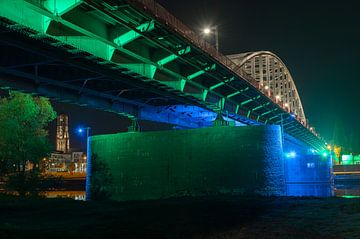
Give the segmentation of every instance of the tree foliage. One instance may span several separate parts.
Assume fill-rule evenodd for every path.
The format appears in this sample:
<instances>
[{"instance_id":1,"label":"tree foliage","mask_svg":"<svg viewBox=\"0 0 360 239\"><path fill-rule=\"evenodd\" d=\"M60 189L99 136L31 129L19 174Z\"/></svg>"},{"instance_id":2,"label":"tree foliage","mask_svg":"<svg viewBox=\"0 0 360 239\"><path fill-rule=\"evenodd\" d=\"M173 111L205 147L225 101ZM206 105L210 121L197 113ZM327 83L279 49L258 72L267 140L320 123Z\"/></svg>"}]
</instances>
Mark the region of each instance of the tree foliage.
<instances>
[{"instance_id":1,"label":"tree foliage","mask_svg":"<svg viewBox=\"0 0 360 239\"><path fill-rule=\"evenodd\" d=\"M99 160L98 156L94 153L92 156L92 173L90 181L91 183L90 191L91 193L91 198L95 200L96 201L101 201L110 199L112 194L113 186L113 178L108 165L103 161Z\"/></svg>"},{"instance_id":2,"label":"tree foliage","mask_svg":"<svg viewBox=\"0 0 360 239\"><path fill-rule=\"evenodd\" d=\"M22 196L35 190L39 176L39 164L40 160L48 155L51 150L51 147L47 137L47 132L46 128L49 122L56 118L56 114L48 100L41 97L33 97L27 94L16 92L11 92L9 97L0 99L0 176L6 176L9 188L15 190Z\"/></svg>"}]
</instances>

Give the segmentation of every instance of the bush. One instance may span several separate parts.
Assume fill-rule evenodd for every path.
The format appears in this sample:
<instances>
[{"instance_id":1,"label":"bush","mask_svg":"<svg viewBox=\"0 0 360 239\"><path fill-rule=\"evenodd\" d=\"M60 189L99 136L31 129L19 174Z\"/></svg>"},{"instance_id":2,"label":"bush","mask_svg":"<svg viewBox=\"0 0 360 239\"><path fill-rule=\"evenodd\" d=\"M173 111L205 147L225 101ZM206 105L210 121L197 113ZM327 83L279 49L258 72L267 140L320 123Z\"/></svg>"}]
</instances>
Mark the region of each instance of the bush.
<instances>
[{"instance_id":1,"label":"bush","mask_svg":"<svg viewBox=\"0 0 360 239\"><path fill-rule=\"evenodd\" d=\"M112 195L113 183L113 178L111 174L110 169L107 164L103 161L99 160L98 156L94 153L92 156L92 173L90 181L91 185L90 189L91 197L93 200L97 201L101 201L110 199Z\"/></svg>"}]
</instances>

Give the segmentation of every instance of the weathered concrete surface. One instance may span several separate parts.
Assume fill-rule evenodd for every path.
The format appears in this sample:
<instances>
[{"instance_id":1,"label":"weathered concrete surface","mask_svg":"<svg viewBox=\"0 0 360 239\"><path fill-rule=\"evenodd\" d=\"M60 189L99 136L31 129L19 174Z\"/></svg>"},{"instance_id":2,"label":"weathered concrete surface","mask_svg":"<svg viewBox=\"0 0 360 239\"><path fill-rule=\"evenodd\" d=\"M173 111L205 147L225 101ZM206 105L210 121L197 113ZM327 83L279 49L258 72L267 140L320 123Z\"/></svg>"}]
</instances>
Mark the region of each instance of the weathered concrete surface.
<instances>
[{"instance_id":1,"label":"weathered concrete surface","mask_svg":"<svg viewBox=\"0 0 360 239\"><path fill-rule=\"evenodd\" d=\"M280 128L276 126L249 126L245 127L214 127L188 130L139 133L122 133L110 135L91 136L93 153L98 155L98 159L105 162L110 168L114 180L113 199L120 200L134 200L153 199L187 195L202 195L223 193L240 194L284 195L285 186L284 181L284 167L282 159L282 150Z\"/></svg>"},{"instance_id":2,"label":"weathered concrete surface","mask_svg":"<svg viewBox=\"0 0 360 239\"><path fill-rule=\"evenodd\" d=\"M324 157L320 155L299 155L295 158L285 158L286 186L286 196L311 196L326 197L333 196L332 188L331 165L331 161L330 157Z\"/></svg>"},{"instance_id":3,"label":"weathered concrete surface","mask_svg":"<svg viewBox=\"0 0 360 239\"><path fill-rule=\"evenodd\" d=\"M331 171L331 161L329 156L325 157L318 155L298 155L294 158L285 158L286 183L329 183L331 178L330 169Z\"/></svg>"}]
</instances>

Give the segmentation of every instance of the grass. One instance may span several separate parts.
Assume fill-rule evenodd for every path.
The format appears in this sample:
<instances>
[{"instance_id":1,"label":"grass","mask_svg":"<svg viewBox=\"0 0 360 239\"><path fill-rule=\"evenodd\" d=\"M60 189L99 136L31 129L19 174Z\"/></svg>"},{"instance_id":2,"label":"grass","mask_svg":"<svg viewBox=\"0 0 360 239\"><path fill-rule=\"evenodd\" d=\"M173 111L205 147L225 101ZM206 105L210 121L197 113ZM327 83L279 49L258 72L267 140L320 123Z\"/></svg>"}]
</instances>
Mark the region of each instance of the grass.
<instances>
[{"instance_id":1,"label":"grass","mask_svg":"<svg viewBox=\"0 0 360 239\"><path fill-rule=\"evenodd\" d=\"M173 199L153 201L129 202L93 202L89 203L64 199L41 199L19 200L10 196L1 196L0 201L0 238L107 238L218 238L344 238L360 238L360 199L330 198L273 198L251 197L232 197L228 196L218 197Z\"/></svg>"}]
</instances>

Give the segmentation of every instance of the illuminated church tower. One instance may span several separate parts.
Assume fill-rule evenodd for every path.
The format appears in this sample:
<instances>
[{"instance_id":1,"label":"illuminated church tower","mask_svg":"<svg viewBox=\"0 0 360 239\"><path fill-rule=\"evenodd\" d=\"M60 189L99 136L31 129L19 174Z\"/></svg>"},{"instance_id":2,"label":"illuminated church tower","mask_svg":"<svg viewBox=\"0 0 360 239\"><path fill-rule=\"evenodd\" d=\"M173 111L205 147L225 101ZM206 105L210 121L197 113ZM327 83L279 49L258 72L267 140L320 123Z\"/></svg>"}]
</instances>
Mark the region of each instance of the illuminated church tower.
<instances>
[{"instance_id":1,"label":"illuminated church tower","mask_svg":"<svg viewBox=\"0 0 360 239\"><path fill-rule=\"evenodd\" d=\"M57 122L56 145L56 150L64 153L68 153L70 150L69 134L68 129L68 116L64 114L60 114L57 118Z\"/></svg>"}]
</instances>

